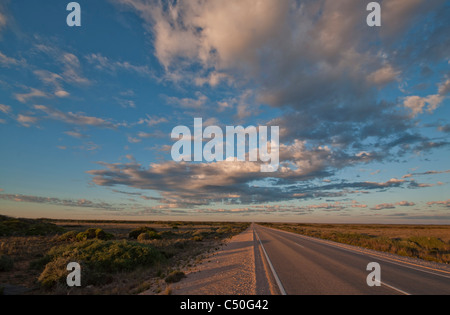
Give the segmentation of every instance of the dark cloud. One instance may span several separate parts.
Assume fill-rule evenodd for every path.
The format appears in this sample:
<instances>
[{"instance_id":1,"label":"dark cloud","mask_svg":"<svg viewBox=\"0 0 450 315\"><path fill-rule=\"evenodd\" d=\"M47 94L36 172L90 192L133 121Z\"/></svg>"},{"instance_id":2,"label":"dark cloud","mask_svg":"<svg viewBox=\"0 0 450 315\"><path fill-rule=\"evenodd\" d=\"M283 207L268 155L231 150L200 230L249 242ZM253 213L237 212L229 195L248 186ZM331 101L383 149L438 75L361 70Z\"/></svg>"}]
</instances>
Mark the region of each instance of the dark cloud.
<instances>
[{"instance_id":1,"label":"dark cloud","mask_svg":"<svg viewBox=\"0 0 450 315\"><path fill-rule=\"evenodd\" d=\"M91 208L103 210L118 211L123 209L106 202L94 202L89 200L83 199L64 199L52 197L46 197L36 196L17 194L0 194L0 199L5 200L19 202L39 203L46 204L71 207Z\"/></svg>"}]
</instances>

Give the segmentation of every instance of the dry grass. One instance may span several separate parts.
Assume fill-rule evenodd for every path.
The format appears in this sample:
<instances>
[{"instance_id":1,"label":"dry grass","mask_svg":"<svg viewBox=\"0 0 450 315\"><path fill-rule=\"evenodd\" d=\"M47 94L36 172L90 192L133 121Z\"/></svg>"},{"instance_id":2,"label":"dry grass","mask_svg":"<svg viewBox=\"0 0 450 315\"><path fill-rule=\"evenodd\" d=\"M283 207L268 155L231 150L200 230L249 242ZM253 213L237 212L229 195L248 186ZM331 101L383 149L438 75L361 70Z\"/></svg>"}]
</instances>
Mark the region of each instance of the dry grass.
<instances>
[{"instance_id":1,"label":"dry grass","mask_svg":"<svg viewBox=\"0 0 450 315\"><path fill-rule=\"evenodd\" d=\"M325 239L375 250L431 261L450 264L450 226L440 225L381 225L373 224L369 225L361 224L281 224L267 223L262 225L264 225L289 231L304 235Z\"/></svg>"}]
</instances>

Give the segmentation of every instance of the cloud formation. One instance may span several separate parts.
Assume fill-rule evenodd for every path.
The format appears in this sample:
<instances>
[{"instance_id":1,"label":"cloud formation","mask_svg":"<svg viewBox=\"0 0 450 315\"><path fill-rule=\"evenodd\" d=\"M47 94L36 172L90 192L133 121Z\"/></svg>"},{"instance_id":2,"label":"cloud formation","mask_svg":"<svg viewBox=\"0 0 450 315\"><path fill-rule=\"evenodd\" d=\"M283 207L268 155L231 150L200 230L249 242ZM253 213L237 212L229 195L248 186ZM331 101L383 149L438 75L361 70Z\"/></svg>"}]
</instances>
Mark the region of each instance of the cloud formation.
<instances>
[{"instance_id":1,"label":"cloud formation","mask_svg":"<svg viewBox=\"0 0 450 315\"><path fill-rule=\"evenodd\" d=\"M52 197L45 197L28 195L16 194L0 194L0 200L5 200L19 202L40 203L54 205L72 207L92 208L104 210L110 210L115 211L123 209L106 202L94 202L89 200L83 199L64 199Z\"/></svg>"},{"instance_id":2,"label":"cloud formation","mask_svg":"<svg viewBox=\"0 0 450 315\"><path fill-rule=\"evenodd\" d=\"M48 118L56 120L70 124L83 126L83 125L114 129L118 127L121 124L114 123L101 118L90 116L85 115L81 113L73 113L71 112L65 113L59 110L51 108L47 106L41 105L34 105L34 109L41 111L47 114Z\"/></svg>"}]
</instances>

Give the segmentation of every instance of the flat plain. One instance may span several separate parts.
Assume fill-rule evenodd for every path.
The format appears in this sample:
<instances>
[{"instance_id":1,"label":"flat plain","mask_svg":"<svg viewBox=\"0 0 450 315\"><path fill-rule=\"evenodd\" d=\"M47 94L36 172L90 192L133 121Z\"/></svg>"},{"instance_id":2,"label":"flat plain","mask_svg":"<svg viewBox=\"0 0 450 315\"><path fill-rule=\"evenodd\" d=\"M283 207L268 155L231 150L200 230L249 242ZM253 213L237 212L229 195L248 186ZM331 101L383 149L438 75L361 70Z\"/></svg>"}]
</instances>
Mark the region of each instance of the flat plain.
<instances>
[{"instance_id":1,"label":"flat plain","mask_svg":"<svg viewBox=\"0 0 450 315\"><path fill-rule=\"evenodd\" d=\"M43 219L25 219L0 216L0 294L141 294L173 294L172 288L194 268L208 259L233 237L238 235L250 228L250 223L237 222L109 221L59 220ZM450 226L440 225L329 224L273 223L258 223L268 227L398 255L416 258L421 260L450 264ZM66 283L67 271L66 266L71 261L79 262L82 267L82 287L68 287Z\"/></svg>"}]
</instances>

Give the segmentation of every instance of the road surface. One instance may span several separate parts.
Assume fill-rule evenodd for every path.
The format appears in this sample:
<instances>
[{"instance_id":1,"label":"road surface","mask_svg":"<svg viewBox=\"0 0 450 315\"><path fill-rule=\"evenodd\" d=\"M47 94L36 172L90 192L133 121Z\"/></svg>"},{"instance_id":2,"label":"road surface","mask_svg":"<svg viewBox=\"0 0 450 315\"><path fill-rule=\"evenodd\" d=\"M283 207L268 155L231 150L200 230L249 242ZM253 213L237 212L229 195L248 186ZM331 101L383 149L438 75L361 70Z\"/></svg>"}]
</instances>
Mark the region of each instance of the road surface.
<instances>
[{"instance_id":1,"label":"road surface","mask_svg":"<svg viewBox=\"0 0 450 315\"><path fill-rule=\"evenodd\" d=\"M445 295L450 294L450 271L446 270L440 270L433 266L424 266L412 261L408 261L403 258L360 249L356 247L317 239L253 224L255 246L259 246L261 257L264 261L266 271L277 285L279 294L296 295L334 295L338 294L343 295L381 295L400 294L407 295ZM368 286L366 279L373 269L367 270L367 265L372 262L380 264L381 286Z\"/></svg>"}]
</instances>

